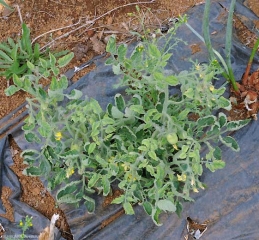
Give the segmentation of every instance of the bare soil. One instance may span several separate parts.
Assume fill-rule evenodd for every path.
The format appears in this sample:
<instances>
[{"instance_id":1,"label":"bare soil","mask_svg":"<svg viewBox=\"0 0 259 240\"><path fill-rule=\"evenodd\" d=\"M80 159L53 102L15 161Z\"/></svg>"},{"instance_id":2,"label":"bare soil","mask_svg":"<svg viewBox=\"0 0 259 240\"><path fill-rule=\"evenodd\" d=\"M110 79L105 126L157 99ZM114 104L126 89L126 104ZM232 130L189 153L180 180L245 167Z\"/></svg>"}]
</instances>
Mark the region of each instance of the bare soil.
<instances>
[{"instance_id":1,"label":"bare soil","mask_svg":"<svg viewBox=\"0 0 259 240\"><path fill-rule=\"evenodd\" d=\"M119 40L126 42L132 41L132 37L128 31L132 30L136 31L140 30L138 20L129 17L127 13L135 11L136 1L141 8L146 24L152 29L158 28L167 22L169 18L174 18L185 12L190 8L198 4L203 4L202 0L158 0L153 2L137 0L69 0L65 1L57 0L8 0L8 4L14 9L10 11L0 5L0 42L4 41L9 37L16 39L21 35L21 22L25 22L31 30L31 37L34 42L38 42L42 47L46 46L50 47L52 51L57 51L66 49L74 52L75 56L69 65L63 72L85 62L104 51L107 35L116 34ZM66 239L72 239L70 230L66 220L65 214L57 206L54 199L46 189L38 178L25 176L21 173L25 166L20 156L21 151L13 139L10 139L11 149L13 156L14 164L11 169L16 173L21 185L22 193L20 200L26 203L50 219L54 213L60 214L61 218L57 221L57 226L63 234ZM0 119L7 115L23 103L28 96L23 92L19 92L10 97L6 97L4 93L8 83L3 77L0 77ZM2 191L2 201L6 210L6 214L1 215L14 222L14 211L8 199L12 189L3 186ZM252 40L247 45L252 44L255 38L246 28L240 29L244 26L240 25L236 27L240 30L240 39L243 35L243 41L247 41L247 33ZM251 8L255 6L254 12L259 13L258 0L247 0L246 3ZM82 76L93 69L94 65L75 75L72 80L76 81ZM200 51L199 46L190 46L193 52ZM104 207L112 200L107 198L104 202ZM19 114L24 110L22 109L16 114ZM150 8L150 12L146 13L148 8ZM106 222L103 227L110 223Z\"/></svg>"}]
</instances>

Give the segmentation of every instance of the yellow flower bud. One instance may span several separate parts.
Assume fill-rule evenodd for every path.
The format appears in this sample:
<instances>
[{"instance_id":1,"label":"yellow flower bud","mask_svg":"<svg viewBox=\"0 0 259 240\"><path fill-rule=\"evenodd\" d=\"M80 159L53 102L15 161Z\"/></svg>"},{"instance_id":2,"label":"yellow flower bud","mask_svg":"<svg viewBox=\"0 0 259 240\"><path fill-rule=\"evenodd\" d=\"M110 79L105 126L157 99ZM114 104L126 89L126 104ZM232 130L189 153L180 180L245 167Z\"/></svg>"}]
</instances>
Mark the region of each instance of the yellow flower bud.
<instances>
[{"instance_id":1,"label":"yellow flower bud","mask_svg":"<svg viewBox=\"0 0 259 240\"><path fill-rule=\"evenodd\" d=\"M125 164L120 165L124 168L124 171L126 171L130 168Z\"/></svg>"},{"instance_id":2,"label":"yellow flower bud","mask_svg":"<svg viewBox=\"0 0 259 240\"><path fill-rule=\"evenodd\" d=\"M55 132L55 139L58 141L60 141L62 137L62 133L61 132L57 132L56 134Z\"/></svg>"},{"instance_id":3,"label":"yellow flower bud","mask_svg":"<svg viewBox=\"0 0 259 240\"><path fill-rule=\"evenodd\" d=\"M186 174L178 175L177 173L177 177L178 181L180 181L185 182L187 177Z\"/></svg>"},{"instance_id":4,"label":"yellow flower bud","mask_svg":"<svg viewBox=\"0 0 259 240\"><path fill-rule=\"evenodd\" d=\"M195 68L198 72L200 69L200 64L196 64L198 65L195 65Z\"/></svg>"},{"instance_id":5,"label":"yellow flower bud","mask_svg":"<svg viewBox=\"0 0 259 240\"><path fill-rule=\"evenodd\" d=\"M68 178L72 175L74 174L74 168L68 168L66 172L66 177Z\"/></svg>"},{"instance_id":6,"label":"yellow flower bud","mask_svg":"<svg viewBox=\"0 0 259 240\"><path fill-rule=\"evenodd\" d=\"M209 87L209 88L211 92L215 89L213 85Z\"/></svg>"}]
</instances>

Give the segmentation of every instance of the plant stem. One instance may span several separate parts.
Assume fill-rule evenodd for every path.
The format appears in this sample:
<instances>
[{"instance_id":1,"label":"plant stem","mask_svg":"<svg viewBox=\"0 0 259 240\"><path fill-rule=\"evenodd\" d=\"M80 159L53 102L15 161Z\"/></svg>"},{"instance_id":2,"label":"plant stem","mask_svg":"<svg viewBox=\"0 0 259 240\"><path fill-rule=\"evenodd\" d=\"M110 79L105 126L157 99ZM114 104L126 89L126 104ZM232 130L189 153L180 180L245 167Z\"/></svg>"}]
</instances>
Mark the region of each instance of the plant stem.
<instances>
[{"instance_id":1,"label":"plant stem","mask_svg":"<svg viewBox=\"0 0 259 240\"><path fill-rule=\"evenodd\" d=\"M250 72L251 67L254 57L259 45L259 38L258 38L252 50L247 66L244 74L242 79L242 83L243 85L247 85L248 76Z\"/></svg>"},{"instance_id":2,"label":"plant stem","mask_svg":"<svg viewBox=\"0 0 259 240\"><path fill-rule=\"evenodd\" d=\"M205 5L204 13L203 18L202 28L204 39L204 41L208 51L211 62L212 61L215 59L215 56L213 51L210 37L209 28L209 21L210 3L211 3L210 0L206 0Z\"/></svg>"},{"instance_id":3,"label":"plant stem","mask_svg":"<svg viewBox=\"0 0 259 240\"><path fill-rule=\"evenodd\" d=\"M228 69L228 76L231 83L235 91L238 91L238 89L235 78L233 72L231 64L231 59L230 59L232 43L232 37L233 19L233 15L236 2L236 0L232 0L230 5L228 17L227 23L226 34L225 51L226 49L226 62Z\"/></svg>"},{"instance_id":4,"label":"plant stem","mask_svg":"<svg viewBox=\"0 0 259 240\"><path fill-rule=\"evenodd\" d=\"M238 91L238 88L236 82L231 65L230 53L231 53L232 40L233 14L236 2L236 0L232 0L231 3L228 16L226 32L226 40L225 44L226 56L226 67L225 65L224 67L226 71L222 73L223 77L230 81L235 91ZM215 53L219 58L219 54L212 47L209 30L209 21L210 1L212 0L206 0L203 18L203 23L202 27L203 31L204 41L208 50L210 59L212 62L215 58ZM221 57L220 60L223 65L224 65L224 61ZM197 35L195 32L194 33Z\"/></svg>"},{"instance_id":5,"label":"plant stem","mask_svg":"<svg viewBox=\"0 0 259 240\"><path fill-rule=\"evenodd\" d=\"M164 102L163 104L162 115L163 121L165 121L167 117L167 111L169 103L169 87L170 86L166 85L164 90L165 96Z\"/></svg>"}]
</instances>

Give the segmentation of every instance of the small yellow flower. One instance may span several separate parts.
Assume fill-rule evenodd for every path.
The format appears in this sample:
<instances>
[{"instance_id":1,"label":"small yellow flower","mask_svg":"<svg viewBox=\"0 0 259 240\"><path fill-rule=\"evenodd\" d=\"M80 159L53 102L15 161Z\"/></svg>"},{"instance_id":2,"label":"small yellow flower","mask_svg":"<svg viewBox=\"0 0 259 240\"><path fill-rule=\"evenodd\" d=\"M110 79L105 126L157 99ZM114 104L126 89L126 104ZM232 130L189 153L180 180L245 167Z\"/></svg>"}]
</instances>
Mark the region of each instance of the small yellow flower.
<instances>
[{"instance_id":1,"label":"small yellow flower","mask_svg":"<svg viewBox=\"0 0 259 240\"><path fill-rule=\"evenodd\" d=\"M211 92L215 89L213 85L209 87L209 88Z\"/></svg>"},{"instance_id":2,"label":"small yellow flower","mask_svg":"<svg viewBox=\"0 0 259 240\"><path fill-rule=\"evenodd\" d=\"M178 175L177 173L177 177L178 181L180 181L185 182L187 177L186 174Z\"/></svg>"},{"instance_id":3,"label":"small yellow flower","mask_svg":"<svg viewBox=\"0 0 259 240\"><path fill-rule=\"evenodd\" d=\"M110 162L114 162L114 157L113 156L109 158L108 161L108 162L112 163Z\"/></svg>"},{"instance_id":4,"label":"small yellow flower","mask_svg":"<svg viewBox=\"0 0 259 240\"><path fill-rule=\"evenodd\" d=\"M23 222L21 221L20 220L19 226L23 226Z\"/></svg>"},{"instance_id":5,"label":"small yellow flower","mask_svg":"<svg viewBox=\"0 0 259 240\"><path fill-rule=\"evenodd\" d=\"M62 133L61 132L57 132L56 134L55 132L55 139L58 141L60 141L62 137Z\"/></svg>"},{"instance_id":6,"label":"small yellow flower","mask_svg":"<svg viewBox=\"0 0 259 240\"><path fill-rule=\"evenodd\" d=\"M68 168L66 174L67 179L68 178L72 175L74 174L74 168Z\"/></svg>"},{"instance_id":7,"label":"small yellow flower","mask_svg":"<svg viewBox=\"0 0 259 240\"><path fill-rule=\"evenodd\" d=\"M120 165L124 168L124 171L126 171L130 168L125 164Z\"/></svg>"},{"instance_id":8,"label":"small yellow flower","mask_svg":"<svg viewBox=\"0 0 259 240\"><path fill-rule=\"evenodd\" d=\"M197 193L199 192L197 188L193 188L193 190L196 194Z\"/></svg>"},{"instance_id":9,"label":"small yellow flower","mask_svg":"<svg viewBox=\"0 0 259 240\"><path fill-rule=\"evenodd\" d=\"M173 148L176 150L178 150L178 148L176 144L173 144Z\"/></svg>"},{"instance_id":10,"label":"small yellow flower","mask_svg":"<svg viewBox=\"0 0 259 240\"><path fill-rule=\"evenodd\" d=\"M200 64L197 64L195 67L195 68L198 72L200 69Z\"/></svg>"},{"instance_id":11,"label":"small yellow flower","mask_svg":"<svg viewBox=\"0 0 259 240\"><path fill-rule=\"evenodd\" d=\"M130 174L128 175L128 179L133 181L133 182L137 180L137 179Z\"/></svg>"},{"instance_id":12,"label":"small yellow flower","mask_svg":"<svg viewBox=\"0 0 259 240\"><path fill-rule=\"evenodd\" d=\"M138 53L139 52L142 52L144 49L143 45L139 45L137 48Z\"/></svg>"},{"instance_id":13,"label":"small yellow flower","mask_svg":"<svg viewBox=\"0 0 259 240\"><path fill-rule=\"evenodd\" d=\"M32 227L34 225L31 223L29 223L29 226Z\"/></svg>"}]
</instances>

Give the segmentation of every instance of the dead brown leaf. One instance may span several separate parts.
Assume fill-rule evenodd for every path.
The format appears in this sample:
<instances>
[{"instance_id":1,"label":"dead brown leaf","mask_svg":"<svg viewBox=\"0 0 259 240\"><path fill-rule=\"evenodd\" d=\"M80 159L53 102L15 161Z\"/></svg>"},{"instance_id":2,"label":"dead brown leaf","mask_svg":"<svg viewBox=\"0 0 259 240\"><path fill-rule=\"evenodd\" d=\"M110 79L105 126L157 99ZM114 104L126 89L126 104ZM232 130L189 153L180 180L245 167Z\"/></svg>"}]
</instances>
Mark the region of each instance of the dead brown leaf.
<instances>
[{"instance_id":1,"label":"dead brown leaf","mask_svg":"<svg viewBox=\"0 0 259 240\"><path fill-rule=\"evenodd\" d=\"M91 43L92 41L93 49L96 53L101 54L105 52L106 46L103 42L98 39L97 34L94 35L94 36L90 38Z\"/></svg>"}]
</instances>

